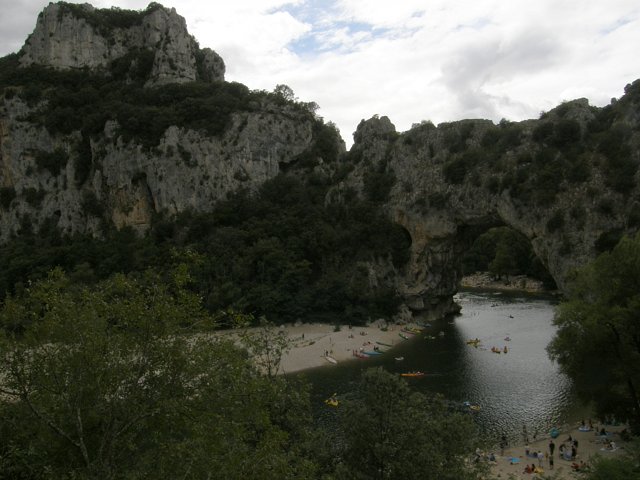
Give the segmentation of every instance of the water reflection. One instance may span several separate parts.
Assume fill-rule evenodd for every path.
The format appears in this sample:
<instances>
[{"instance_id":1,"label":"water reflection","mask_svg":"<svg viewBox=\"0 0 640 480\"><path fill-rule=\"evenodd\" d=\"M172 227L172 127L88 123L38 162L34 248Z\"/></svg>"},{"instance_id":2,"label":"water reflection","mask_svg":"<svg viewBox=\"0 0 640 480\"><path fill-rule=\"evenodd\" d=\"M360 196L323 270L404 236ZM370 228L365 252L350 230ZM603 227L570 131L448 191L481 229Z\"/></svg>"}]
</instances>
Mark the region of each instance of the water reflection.
<instances>
[{"instance_id":1,"label":"water reflection","mask_svg":"<svg viewBox=\"0 0 640 480\"><path fill-rule=\"evenodd\" d=\"M400 344L385 355L365 360L356 360L333 367L323 367L303 373L313 384L314 401L318 406L320 418L329 421L332 415L321 402L334 391L344 395L353 390L361 369L373 366L382 366L392 372L419 370L429 373L426 377L407 379L419 391L441 393L447 398L460 404L467 401L482 407L474 415L481 430L489 439L498 439L503 433L513 442L521 442L522 425L526 425L530 435L546 432L553 426L575 421L586 413L575 401L570 382L548 358L545 349L554 334L553 320L554 306L552 299L547 298L490 293L462 292L455 298L462 308L461 314L450 322L444 321L432 325L426 333ZM481 341L477 348L466 344L467 340L477 338ZM503 349L506 344L509 353L492 353L491 347ZM395 361L393 357L405 357L402 362Z\"/></svg>"}]
</instances>

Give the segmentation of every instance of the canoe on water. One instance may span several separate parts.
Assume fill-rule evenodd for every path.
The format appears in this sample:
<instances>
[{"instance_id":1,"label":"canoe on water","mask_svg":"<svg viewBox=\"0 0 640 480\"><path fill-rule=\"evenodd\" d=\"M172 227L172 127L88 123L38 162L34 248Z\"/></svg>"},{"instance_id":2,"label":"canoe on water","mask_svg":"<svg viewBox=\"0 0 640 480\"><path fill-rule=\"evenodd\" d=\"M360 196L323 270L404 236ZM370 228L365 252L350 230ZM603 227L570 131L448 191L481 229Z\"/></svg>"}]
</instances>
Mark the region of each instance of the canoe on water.
<instances>
[{"instance_id":1,"label":"canoe on water","mask_svg":"<svg viewBox=\"0 0 640 480\"><path fill-rule=\"evenodd\" d=\"M408 372L404 373L399 374L404 377L421 377L425 376L425 373L423 372Z\"/></svg>"}]
</instances>

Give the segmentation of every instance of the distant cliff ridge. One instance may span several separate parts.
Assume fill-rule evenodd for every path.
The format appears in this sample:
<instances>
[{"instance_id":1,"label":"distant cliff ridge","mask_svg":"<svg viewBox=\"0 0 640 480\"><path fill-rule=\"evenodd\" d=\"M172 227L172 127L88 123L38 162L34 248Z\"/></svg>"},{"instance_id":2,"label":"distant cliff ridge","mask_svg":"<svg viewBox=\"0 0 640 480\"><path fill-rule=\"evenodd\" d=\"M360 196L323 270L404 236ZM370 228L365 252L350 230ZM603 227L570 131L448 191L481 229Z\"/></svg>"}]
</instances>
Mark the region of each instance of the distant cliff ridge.
<instances>
[{"instance_id":1,"label":"distant cliff ridge","mask_svg":"<svg viewBox=\"0 0 640 480\"><path fill-rule=\"evenodd\" d=\"M461 256L475 238L491 227L506 225L522 233L562 290L573 270L613 246L622 235L636 233L640 227L640 80L626 86L624 96L603 108L591 107L586 99L566 102L537 119L520 122L469 120L434 125L425 121L400 134L388 118L377 116L359 124L352 149L347 153L335 127L315 115L314 105L297 102L287 87L271 92L252 91L240 84L224 82L224 62L212 50L202 49L187 32L184 19L174 11L152 3L145 11L99 10L88 5L50 4L38 17L36 28L19 54L0 59L0 243L27 232L54 227L64 234L101 234L105 224L147 232L154 217L173 218L184 211L209 212L216 202L239 190L255 191L264 182L284 173L329 185L325 203L347 205L358 195L388 214L405 236L410 250L398 253L406 262L393 262L392 255L361 262L371 288L383 286L403 297L405 313L429 311L434 317L454 310L452 299L462 277Z\"/></svg>"},{"instance_id":2,"label":"distant cliff ridge","mask_svg":"<svg viewBox=\"0 0 640 480\"><path fill-rule=\"evenodd\" d=\"M225 67L222 58L210 49L200 49L194 38L188 34L185 19L176 13L175 9L169 9L153 2L142 12L126 11L115 9L97 9L88 4L73 4L61 2L49 4L39 15L35 30L28 38L22 50L20 61L21 66L36 65L49 66L58 69L104 69L112 62L137 50L147 50L153 54L153 65L148 81L149 85L190 82L196 80L213 81L224 80Z\"/></svg>"}]
</instances>

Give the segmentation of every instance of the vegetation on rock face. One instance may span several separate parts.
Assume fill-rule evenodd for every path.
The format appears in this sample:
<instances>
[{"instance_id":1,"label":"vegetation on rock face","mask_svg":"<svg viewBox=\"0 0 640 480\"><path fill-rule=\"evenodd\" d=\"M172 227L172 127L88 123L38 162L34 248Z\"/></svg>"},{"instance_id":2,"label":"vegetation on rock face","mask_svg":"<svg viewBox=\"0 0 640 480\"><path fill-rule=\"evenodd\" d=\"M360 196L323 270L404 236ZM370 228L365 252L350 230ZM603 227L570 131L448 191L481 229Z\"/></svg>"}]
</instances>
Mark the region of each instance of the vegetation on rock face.
<instances>
[{"instance_id":1,"label":"vegetation on rock face","mask_svg":"<svg viewBox=\"0 0 640 480\"><path fill-rule=\"evenodd\" d=\"M627 196L635 185L635 176L639 166L638 158L634 154L634 131L629 118L640 102L640 80L625 87L625 95L618 101L603 108L591 107L579 101L566 103L543 115L539 121L530 128L526 124L502 121L497 125L487 127L482 121L475 124L464 121L437 127L442 130L443 163L442 171L445 181L453 185L460 185L479 171L496 175L485 182L491 193L508 191L511 198L522 204L534 204L544 207L552 205L557 194L573 186L583 184L590 180L596 170L604 176L608 188ZM405 137L411 139L411 130Z\"/></svg>"},{"instance_id":2,"label":"vegetation on rock face","mask_svg":"<svg viewBox=\"0 0 640 480\"><path fill-rule=\"evenodd\" d=\"M112 30L116 28L126 29L137 25L141 25L144 17L149 14L159 9L163 8L161 4L155 2L151 2L146 9L139 11L121 9L117 7L113 7L106 9L87 8L87 6L83 5L65 2L59 2L59 16L61 17L66 14L70 14L77 18L84 19L87 23L95 28L104 36L109 36Z\"/></svg>"},{"instance_id":3,"label":"vegetation on rock face","mask_svg":"<svg viewBox=\"0 0 640 480\"><path fill-rule=\"evenodd\" d=\"M201 131L210 136L219 136L229 126L232 113L261 111L267 104L278 105L314 123L314 147L326 163L334 161L338 153L335 149L337 134L335 126L315 117L312 105L303 102L284 101L278 93L251 91L244 85L234 82L196 82L149 87L144 86L153 63L153 52L139 49L113 61L108 72L104 74L87 70L57 70L40 66L19 67L17 55L13 54L0 59L0 89L5 95L18 96L37 109L28 117L31 122L44 125L51 134L68 134L79 130L85 137L102 134L107 120L117 121L118 133L126 141L133 140L148 148L155 147L168 127L175 126Z\"/></svg>"},{"instance_id":4,"label":"vegetation on rock face","mask_svg":"<svg viewBox=\"0 0 640 480\"><path fill-rule=\"evenodd\" d=\"M555 321L558 328L557 335L549 347L550 355L573 380L578 391L584 399L593 403L600 418L613 417L619 421L628 422L636 432L640 432L640 286L640 234L632 238L624 237L612 251L601 254L595 261L578 272L570 288L567 301L560 305Z\"/></svg>"}]
</instances>

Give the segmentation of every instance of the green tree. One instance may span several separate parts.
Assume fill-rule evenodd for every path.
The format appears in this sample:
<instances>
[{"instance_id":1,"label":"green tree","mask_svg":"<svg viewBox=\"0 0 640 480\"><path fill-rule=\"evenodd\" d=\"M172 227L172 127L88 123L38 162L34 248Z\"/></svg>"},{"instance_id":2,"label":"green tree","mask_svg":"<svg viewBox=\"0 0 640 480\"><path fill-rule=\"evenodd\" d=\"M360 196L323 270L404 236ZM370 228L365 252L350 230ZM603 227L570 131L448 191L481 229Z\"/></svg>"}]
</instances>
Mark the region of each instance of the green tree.
<instances>
[{"instance_id":1,"label":"green tree","mask_svg":"<svg viewBox=\"0 0 640 480\"><path fill-rule=\"evenodd\" d=\"M136 281L120 274L91 288L73 287L60 271L54 271L46 280L26 289L23 295L8 298L0 311L0 321L5 333L0 344L3 369L0 378L0 390L5 400L0 406L0 471L12 473L9 477L94 479L137 478L274 478L313 478L315 466L304 451L309 419L306 387L292 385L283 378L268 379L258 373L246 354L232 345L203 334L193 335L192 326L206 324L209 317L201 308L199 298L184 289L187 278L180 270L168 285L158 283L154 275Z\"/></svg>"},{"instance_id":2,"label":"green tree","mask_svg":"<svg viewBox=\"0 0 640 480\"><path fill-rule=\"evenodd\" d=\"M605 458L599 455L591 462L592 466L590 470L584 478L587 480L621 480L636 479L640 478L640 443L637 440L625 446L626 451L624 455L613 458Z\"/></svg>"},{"instance_id":3,"label":"green tree","mask_svg":"<svg viewBox=\"0 0 640 480\"><path fill-rule=\"evenodd\" d=\"M270 379L279 373L281 373L281 365L282 357L291 349L291 343L284 331L276 328L274 324L261 317L259 320L259 326L253 329L245 329L240 336L243 345L251 355L254 362L260 371L264 372Z\"/></svg>"},{"instance_id":4,"label":"green tree","mask_svg":"<svg viewBox=\"0 0 640 480\"><path fill-rule=\"evenodd\" d=\"M600 416L613 415L620 421L629 421L636 432L640 429L640 331L640 233L633 238L624 237L612 251L600 255L594 262L579 270L568 291L567 300L559 307L554 322L559 330L548 348L550 355L573 380L579 392L585 400L594 402Z\"/></svg>"},{"instance_id":5,"label":"green tree","mask_svg":"<svg viewBox=\"0 0 640 480\"><path fill-rule=\"evenodd\" d=\"M515 255L505 242L498 243L498 245L494 259L489 263L489 270L491 274L499 278L505 275L514 274L517 272L517 267Z\"/></svg>"},{"instance_id":6,"label":"green tree","mask_svg":"<svg viewBox=\"0 0 640 480\"><path fill-rule=\"evenodd\" d=\"M412 392L406 382L396 376L379 368L366 370L362 376L356 399L341 402L341 423L344 430L344 447L338 469L338 478L353 479L421 479L429 472L429 478L448 479L462 479L477 478L478 472L464 460L475 447L476 434L474 425L470 418L462 414L448 412L444 403L439 398L429 398L420 393Z\"/></svg>"},{"instance_id":7,"label":"green tree","mask_svg":"<svg viewBox=\"0 0 640 480\"><path fill-rule=\"evenodd\" d=\"M278 84L274 89L274 94L278 97L285 101L290 102L294 102L298 100L292 88L285 84Z\"/></svg>"}]
</instances>

